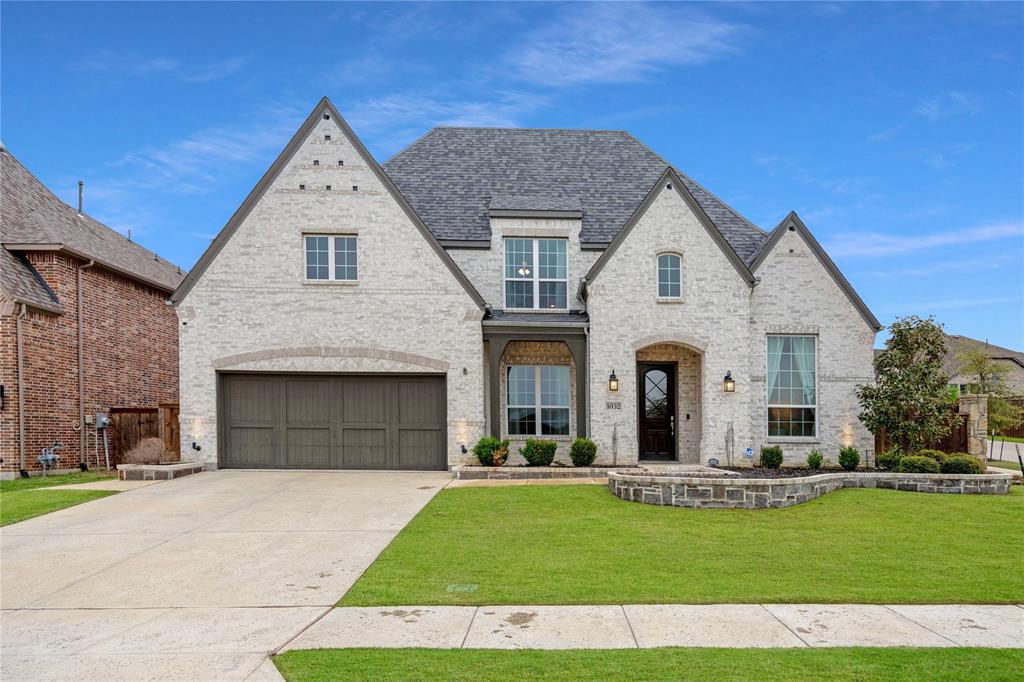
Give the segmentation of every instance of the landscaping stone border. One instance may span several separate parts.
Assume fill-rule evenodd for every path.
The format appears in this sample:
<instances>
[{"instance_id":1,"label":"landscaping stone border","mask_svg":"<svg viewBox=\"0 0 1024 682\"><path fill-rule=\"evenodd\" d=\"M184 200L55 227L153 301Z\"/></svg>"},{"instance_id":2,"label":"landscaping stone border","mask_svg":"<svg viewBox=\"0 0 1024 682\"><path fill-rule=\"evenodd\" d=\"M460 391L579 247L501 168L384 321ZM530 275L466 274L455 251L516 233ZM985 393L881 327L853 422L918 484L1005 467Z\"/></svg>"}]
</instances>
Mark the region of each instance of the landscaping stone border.
<instances>
[{"instance_id":1,"label":"landscaping stone border","mask_svg":"<svg viewBox=\"0 0 1024 682\"><path fill-rule=\"evenodd\" d=\"M458 465L451 468L453 474L456 479L471 480L545 479L560 478L606 478L612 472L631 468L629 467L575 467L571 466L555 467L537 467L515 466L490 467L467 465Z\"/></svg>"},{"instance_id":2,"label":"landscaping stone border","mask_svg":"<svg viewBox=\"0 0 1024 682\"><path fill-rule=\"evenodd\" d=\"M748 509L788 507L805 502L840 488L881 488L916 492L964 494L1008 494L1012 478L1011 474L922 474L879 472L851 472L827 473L791 479L755 479L695 477L612 471L607 473L609 490L621 499L656 505L696 508L733 508Z\"/></svg>"},{"instance_id":3,"label":"landscaping stone border","mask_svg":"<svg viewBox=\"0 0 1024 682\"><path fill-rule=\"evenodd\" d=\"M205 469L203 463L194 462L161 465L157 464L117 464L118 478L125 481L148 480L169 480L201 472Z\"/></svg>"}]
</instances>

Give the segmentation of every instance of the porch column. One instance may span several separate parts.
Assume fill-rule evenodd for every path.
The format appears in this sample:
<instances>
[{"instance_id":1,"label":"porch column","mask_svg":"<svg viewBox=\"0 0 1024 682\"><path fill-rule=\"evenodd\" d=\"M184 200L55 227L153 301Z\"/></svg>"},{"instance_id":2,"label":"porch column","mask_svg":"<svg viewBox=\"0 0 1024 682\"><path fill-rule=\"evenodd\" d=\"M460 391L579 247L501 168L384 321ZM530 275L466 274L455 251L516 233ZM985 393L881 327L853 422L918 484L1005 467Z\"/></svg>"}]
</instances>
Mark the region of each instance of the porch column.
<instances>
[{"instance_id":1,"label":"porch column","mask_svg":"<svg viewBox=\"0 0 1024 682\"><path fill-rule=\"evenodd\" d=\"M508 336L491 335L488 339L489 352L488 361L490 404L490 434L497 438L501 439L501 396L500 365L501 358L510 340Z\"/></svg>"},{"instance_id":2,"label":"porch column","mask_svg":"<svg viewBox=\"0 0 1024 682\"><path fill-rule=\"evenodd\" d=\"M587 362L587 349L585 337L567 338L565 342L573 358L576 369L576 399L577 421L577 437L587 437L587 418L589 403L588 391L589 385L589 368Z\"/></svg>"}]
</instances>

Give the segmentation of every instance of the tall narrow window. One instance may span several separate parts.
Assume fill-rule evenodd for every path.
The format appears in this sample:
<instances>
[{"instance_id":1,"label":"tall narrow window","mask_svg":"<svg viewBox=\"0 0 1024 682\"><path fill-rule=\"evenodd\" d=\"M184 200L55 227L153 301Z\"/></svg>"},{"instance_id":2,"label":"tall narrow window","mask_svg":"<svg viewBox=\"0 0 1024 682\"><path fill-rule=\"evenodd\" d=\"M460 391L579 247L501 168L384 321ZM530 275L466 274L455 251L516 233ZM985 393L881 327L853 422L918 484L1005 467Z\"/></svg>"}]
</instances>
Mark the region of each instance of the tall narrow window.
<instances>
[{"instance_id":1,"label":"tall narrow window","mask_svg":"<svg viewBox=\"0 0 1024 682\"><path fill-rule=\"evenodd\" d=\"M506 308L517 309L567 309L567 242L563 239L530 239L510 238L504 240L505 252L504 271Z\"/></svg>"},{"instance_id":2,"label":"tall narrow window","mask_svg":"<svg viewBox=\"0 0 1024 682\"><path fill-rule=\"evenodd\" d=\"M767 340L768 437L816 437L816 336L769 335Z\"/></svg>"},{"instance_id":3,"label":"tall narrow window","mask_svg":"<svg viewBox=\"0 0 1024 682\"><path fill-rule=\"evenodd\" d=\"M357 250L357 236L304 235L306 280L319 281L356 281L358 277Z\"/></svg>"},{"instance_id":4,"label":"tall narrow window","mask_svg":"<svg viewBox=\"0 0 1024 682\"><path fill-rule=\"evenodd\" d=\"M508 435L569 435L569 370L568 366L543 365L539 366L511 366L507 370Z\"/></svg>"},{"instance_id":5,"label":"tall narrow window","mask_svg":"<svg viewBox=\"0 0 1024 682\"><path fill-rule=\"evenodd\" d=\"M681 257L676 254L662 254L658 256L658 296L661 298L681 298Z\"/></svg>"}]
</instances>

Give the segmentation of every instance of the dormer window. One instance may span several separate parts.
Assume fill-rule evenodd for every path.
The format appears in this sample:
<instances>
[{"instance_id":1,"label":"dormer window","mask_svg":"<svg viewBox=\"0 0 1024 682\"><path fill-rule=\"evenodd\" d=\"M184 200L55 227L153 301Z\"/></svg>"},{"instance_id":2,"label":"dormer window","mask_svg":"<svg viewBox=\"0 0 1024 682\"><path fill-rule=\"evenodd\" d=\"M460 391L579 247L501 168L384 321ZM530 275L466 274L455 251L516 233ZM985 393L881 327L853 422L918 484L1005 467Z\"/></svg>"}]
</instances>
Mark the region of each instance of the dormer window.
<instances>
[{"instance_id":1,"label":"dormer window","mask_svg":"<svg viewBox=\"0 0 1024 682\"><path fill-rule=\"evenodd\" d=\"M505 308L510 309L546 309L567 310L567 239L533 239L509 238L504 240L505 258Z\"/></svg>"}]
</instances>

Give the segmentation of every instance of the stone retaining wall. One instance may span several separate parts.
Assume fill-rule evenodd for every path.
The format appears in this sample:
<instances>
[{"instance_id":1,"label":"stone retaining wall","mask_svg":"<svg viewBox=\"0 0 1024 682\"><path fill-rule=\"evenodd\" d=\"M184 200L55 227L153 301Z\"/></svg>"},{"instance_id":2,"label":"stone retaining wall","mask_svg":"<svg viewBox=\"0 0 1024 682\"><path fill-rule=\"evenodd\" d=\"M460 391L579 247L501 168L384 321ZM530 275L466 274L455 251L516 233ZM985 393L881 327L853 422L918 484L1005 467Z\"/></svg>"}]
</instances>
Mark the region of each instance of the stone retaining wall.
<instances>
[{"instance_id":1,"label":"stone retaining wall","mask_svg":"<svg viewBox=\"0 0 1024 682\"><path fill-rule=\"evenodd\" d=\"M169 480L202 472L204 468L203 463L191 462L171 464L117 464L118 476L120 480Z\"/></svg>"},{"instance_id":2,"label":"stone retaining wall","mask_svg":"<svg viewBox=\"0 0 1024 682\"><path fill-rule=\"evenodd\" d=\"M493 479L501 480L514 479L582 478L605 478L613 471L620 471L623 467L538 467L516 466L489 467L466 465L458 465L451 468L454 478L468 480Z\"/></svg>"},{"instance_id":3,"label":"stone retaining wall","mask_svg":"<svg viewBox=\"0 0 1024 682\"><path fill-rule=\"evenodd\" d=\"M614 471L608 473L608 484L611 492L622 499L656 505L698 508L778 508L796 505L840 488L882 488L918 492L968 494L1007 494L1012 478L1010 474L963 475L959 474L920 474L877 472L854 472L828 473L789 479L765 479L717 478L653 475Z\"/></svg>"}]
</instances>

